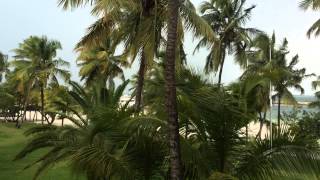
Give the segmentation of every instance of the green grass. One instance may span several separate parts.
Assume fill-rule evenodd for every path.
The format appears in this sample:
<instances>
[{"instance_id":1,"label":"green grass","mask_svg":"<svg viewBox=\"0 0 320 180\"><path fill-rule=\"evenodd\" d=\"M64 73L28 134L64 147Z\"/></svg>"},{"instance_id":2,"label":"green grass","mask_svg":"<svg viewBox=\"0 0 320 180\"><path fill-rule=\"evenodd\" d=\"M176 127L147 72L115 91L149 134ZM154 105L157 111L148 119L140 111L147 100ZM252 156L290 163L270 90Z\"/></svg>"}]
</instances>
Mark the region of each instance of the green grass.
<instances>
[{"instance_id":1,"label":"green grass","mask_svg":"<svg viewBox=\"0 0 320 180\"><path fill-rule=\"evenodd\" d=\"M33 162L42 155L45 151L39 151L32 153L22 160L14 161L13 160L15 156L25 145L28 141L28 138L22 133L27 129L35 125L29 124L23 124L22 129L16 129L12 123L0 123L0 180L32 180L37 169L37 165L28 169L23 170L24 167ZM38 179L41 180L74 180L83 179L71 174L69 169L66 164L58 164L42 174Z\"/></svg>"}]
</instances>

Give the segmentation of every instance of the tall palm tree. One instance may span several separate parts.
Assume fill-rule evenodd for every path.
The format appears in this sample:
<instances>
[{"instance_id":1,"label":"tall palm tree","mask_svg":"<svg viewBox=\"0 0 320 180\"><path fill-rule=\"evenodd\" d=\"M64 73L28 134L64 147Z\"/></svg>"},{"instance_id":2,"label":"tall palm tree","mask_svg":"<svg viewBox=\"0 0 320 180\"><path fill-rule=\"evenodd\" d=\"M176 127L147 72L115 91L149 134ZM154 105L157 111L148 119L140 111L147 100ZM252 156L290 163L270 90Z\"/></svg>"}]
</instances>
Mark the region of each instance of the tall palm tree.
<instances>
[{"instance_id":1,"label":"tall palm tree","mask_svg":"<svg viewBox=\"0 0 320 180\"><path fill-rule=\"evenodd\" d=\"M297 90L302 94L304 93L304 89L301 85L302 80L310 75L306 75L306 71L305 68L299 69L295 69L295 67L299 61L298 56L298 55L294 56L291 61L288 63L287 62L285 53L283 56L278 59L274 60L277 62L275 62L277 66L284 69L287 73L280 75L274 83L274 87L277 92L276 96L278 101L278 129L280 129L281 111L281 103L282 99L286 99L285 100L290 102L296 104L296 101L294 97L290 91L289 88L293 88Z\"/></svg>"},{"instance_id":2,"label":"tall palm tree","mask_svg":"<svg viewBox=\"0 0 320 180\"><path fill-rule=\"evenodd\" d=\"M307 10L309 9L314 10L316 11L320 9L320 0L301 0L300 4L300 8L306 11ZM318 19L309 29L307 32L307 36L310 38L313 33L314 35L317 36L320 34L320 19Z\"/></svg>"},{"instance_id":3,"label":"tall palm tree","mask_svg":"<svg viewBox=\"0 0 320 180\"><path fill-rule=\"evenodd\" d=\"M259 84L266 88L270 89L269 83L271 82L274 89L277 93L273 97L277 97L278 103L278 128L280 131L281 107L281 100L285 100L293 104L297 103L295 99L289 89L294 88L298 90L303 94L304 90L300 85L303 79L311 75L307 75L305 68L299 69L294 69L298 62L298 55L294 56L288 64L286 56L289 52L287 46L288 42L285 38L282 43L278 48L276 45L276 41L275 34L271 37L262 34L256 37L253 41L253 50L249 50L247 53L247 57L249 58L249 65L247 70L241 78L247 78L251 83L249 90L255 87Z\"/></svg>"},{"instance_id":4,"label":"tall palm tree","mask_svg":"<svg viewBox=\"0 0 320 180\"><path fill-rule=\"evenodd\" d=\"M258 93L259 96L262 103L258 103L260 108L257 109L263 110L267 110L266 105L269 106L269 97L271 86L275 86L276 82L279 82L280 78L289 76L291 74L285 67L278 64L285 56L288 53L287 48L287 42L288 41L284 40L280 47L277 47L275 33L270 37L265 34L261 34L255 37L252 41L251 47L246 51L246 55L248 59L248 65L247 69L241 77L241 79L245 81L245 88L246 94ZM259 112L259 119L262 120L265 115L261 116ZM262 125L261 120L259 125ZM258 90L258 92L254 92Z\"/></svg>"},{"instance_id":5,"label":"tall palm tree","mask_svg":"<svg viewBox=\"0 0 320 180\"><path fill-rule=\"evenodd\" d=\"M181 156L180 151L180 143L179 130L178 115L177 104L176 87L175 74L176 70L175 66L176 58L177 32L178 22L179 16L179 12L180 0L168 0L168 17L169 17L168 21L167 44L166 50L165 67L165 102L167 110L169 133L169 140L170 162L170 168L171 178L169 179L176 180L182 180Z\"/></svg>"},{"instance_id":6,"label":"tall palm tree","mask_svg":"<svg viewBox=\"0 0 320 180\"><path fill-rule=\"evenodd\" d=\"M169 142L170 146L171 168L172 179L181 179L181 166L179 142L179 130L177 109L176 104L175 77L175 67L176 55L178 48L177 43L182 42L184 26L193 31L195 35L206 35L209 40L213 39L213 33L207 24L200 18L198 16L191 2L188 0L181 4L177 1L143 1L147 8L154 4L156 8L151 13L147 11L142 11L142 14L150 14L154 13L155 15L148 18L144 21L130 21L141 25L143 26L136 26L140 31L133 31L130 27L130 33L124 35L124 39L135 40L129 42L138 43L138 46L132 46L137 50L132 52L138 52L141 48L143 51L142 56L146 53L151 53L152 55L147 57L153 57L156 47L160 45L155 46L151 45L157 37L156 35L161 35L161 28L155 32L154 28L159 29L158 25L164 28L167 24L168 36L166 40L167 48L167 57L165 61L166 65L166 76L167 98L168 122L170 138ZM140 3L133 3L136 2L123 0L107 4L100 3L100 1L91 1L94 5L94 11L102 12L104 15L104 19L111 19L112 23L117 23L116 18L123 17L128 17L122 14L128 11L118 11L128 8L129 12L133 9L139 7ZM83 39L95 42L97 39L101 38L101 32L105 32L104 37L107 33L106 32L114 31L107 26L103 26L98 20L91 30L93 30ZM90 1L61 0L60 2L64 7L77 6ZM142 90L141 85L142 75L144 71L144 63L141 63L141 74L139 86L140 86L139 91ZM128 28L128 24L124 24L124 26L119 26L119 33L127 32L121 29ZM105 9L111 9L118 12L106 12ZM131 19L120 19L118 22L125 22ZM135 36L136 32L141 33L141 36ZM180 18L184 20L184 24L178 19ZM137 37L148 37L141 39L137 39ZM151 49L147 51L144 51L147 47ZM139 95L137 101L141 101ZM164 17L168 17L168 19L161 19ZM135 34L132 36L127 36L133 33ZM158 19L163 20L158 23ZM105 8L109 6L114 8ZM157 9L158 7L162 7L162 9ZM132 18L136 16L128 16ZM133 53L135 57L137 53Z\"/></svg>"},{"instance_id":7,"label":"tall palm tree","mask_svg":"<svg viewBox=\"0 0 320 180\"><path fill-rule=\"evenodd\" d=\"M180 135L182 155L181 154L184 179L207 179L211 171L228 172L232 170L232 159L237 156L237 149L244 142L238 133L246 124L249 118L245 114L245 106L242 99L221 87L219 92L217 87L206 77L196 73L192 70L185 68L178 71L176 75L178 112L179 113ZM165 90L164 86L165 80L162 74L164 68L162 64L160 67L153 69L149 77L146 81L146 104L151 113L160 118L166 117L165 104L165 97L164 99ZM187 143L195 149L191 152L190 149L186 148ZM191 157L197 159L190 162L186 161Z\"/></svg>"},{"instance_id":8,"label":"tall palm tree","mask_svg":"<svg viewBox=\"0 0 320 180\"><path fill-rule=\"evenodd\" d=\"M0 51L0 83L3 79L3 75L7 74L10 70L9 69L8 56L4 54L3 55Z\"/></svg>"},{"instance_id":9,"label":"tall palm tree","mask_svg":"<svg viewBox=\"0 0 320 180\"><path fill-rule=\"evenodd\" d=\"M93 6L93 13L96 14L102 15L89 29L88 34L82 38L78 45L83 46L89 46L97 43L101 43L101 40L109 36L115 37L117 43L124 43L125 49L123 54L130 58L132 63L139 55L140 63L138 74L138 79L136 87L136 109L139 110L141 106L143 86L145 72L152 66L154 58L156 55L160 47L166 44L165 38L161 36L161 32L166 29L168 13L167 5L168 1L162 0L139 0L131 1L125 0L117 1L113 1L106 3L94 0L93 1L85 0L80 1L76 0L59 0L59 4L66 8L73 7L77 7L82 4L92 2ZM197 36L207 36L208 39L213 39L213 33L208 24L203 19L199 17L192 3L188 0L186 0L181 6L180 11L182 15L178 17L183 20L178 24L179 40L177 41L179 44L176 53L179 53L183 37L183 30L186 29L191 31Z\"/></svg>"},{"instance_id":10,"label":"tall palm tree","mask_svg":"<svg viewBox=\"0 0 320 180\"><path fill-rule=\"evenodd\" d=\"M256 7L254 6L247 8L244 7L247 0L210 0L209 2L205 1L200 7L200 9L202 16L210 25L212 29L217 35L217 40L211 41L205 37L201 39L196 47L196 50L204 46L211 48L211 50L207 58L205 67L205 71L208 73L213 71L215 72L219 71L218 76L218 84L221 84L222 78L223 69L225 61L227 55L235 55L237 64L238 63L242 66L240 67L245 67L246 63L244 57L246 48L250 42L250 36L251 36L259 32L257 29L251 28L246 28L245 25L246 21L250 18L252 10Z\"/></svg>"},{"instance_id":11,"label":"tall palm tree","mask_svg":"<svg viewBox=\"0 0 320 180\"><path fill-rule=\"evenodd\" d=\"M54 40L50 40L44 36L43 37L31 36L19 44L18 48L14 50L15 54L15 61L12 62L13 67L16 68L15 77L21 84L26 86L25 111L28 105L28 98L30 91L33 86L38 86L40 90L42 122L42 124L44 123L45 113L44 108L45 104L44 99L44 91L48 84L48 82L53 82L58 83L58 77L62 78L67 81L70 77L70 73L66 70L59 68L65 66L69 66L69 63L57 57L57 51L62 48L60 42Z\"/></svg>"}]
</instances>

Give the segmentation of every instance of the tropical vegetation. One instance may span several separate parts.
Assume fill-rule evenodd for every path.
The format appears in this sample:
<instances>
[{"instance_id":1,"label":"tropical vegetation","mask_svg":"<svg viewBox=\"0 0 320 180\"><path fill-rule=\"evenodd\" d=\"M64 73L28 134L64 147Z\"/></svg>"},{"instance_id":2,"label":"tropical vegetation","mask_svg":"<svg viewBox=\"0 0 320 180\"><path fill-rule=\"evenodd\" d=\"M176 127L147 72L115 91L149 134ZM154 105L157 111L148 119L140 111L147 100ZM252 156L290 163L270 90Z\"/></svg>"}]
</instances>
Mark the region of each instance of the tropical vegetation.
<instances>
[{"instance_id":1,"label":"tropical vegetation","mask_svg":"<svg viewBox=\"0 0 320 180\"><path fill-rule=\"evenodd\" d=\"M92 13L97 19L75 46L78 57L75 61L79 68L80 82L73 81L68 67L70 63L60 58L58 54L62 47L59 41L43 36L29 36L13 50L14 56L8 56L0 52L0 113L2 122L13 122L17 129L10 128L10 124L0 125L0 141L4 132L16 133L18 141L23 143L15 146L12 164L18 164L28 159L32 162L22 164L21 170L34 173L34 179L42 179L54 168L68 167L57 174L75 174L76 179L102 180L111 179L143 179L147 180L160 179L183 180L203 179L218 180L319 179L320 159L320 121L320 92L315 93L318 100L309 104L315 112L301 112L297 110L287 113L282 113L282 104L291 105L296 109L299 105L292 92L293 88L303 94L302 80L315 75L299 67L299 55L289 57L288 40L277 41L275 33L267 34L261 29L246 27L246 23L254 13L256 7L243 0L206 0L201 5L199 14L190 0L59 0L57 5L66 10L88 5L92 8ZM184 41L187 33L195 37L196 47L193 53L202 48L207 48L209 54L205 60L204 73L196 71L189 63ZM242 75L234 82L225 85L221 80L227 56L232 57L242 70ZM299 5L304 9L318 10L320 2L305 0ZM130 78L125 77L126 70L132 67L136 60L139 64L136 75ZM318 35L320 23L316 22L307 33ZM269 114L273 105L277 105L277 118L275 122ZM0 153L6 151L4 147L13 145L6 139L0 145ZM255 133L248 133L253 124L257 124L259 128ZM315 89L320 85L319 80L314 80L313 85Z\"/></svg>"}]
</instances>

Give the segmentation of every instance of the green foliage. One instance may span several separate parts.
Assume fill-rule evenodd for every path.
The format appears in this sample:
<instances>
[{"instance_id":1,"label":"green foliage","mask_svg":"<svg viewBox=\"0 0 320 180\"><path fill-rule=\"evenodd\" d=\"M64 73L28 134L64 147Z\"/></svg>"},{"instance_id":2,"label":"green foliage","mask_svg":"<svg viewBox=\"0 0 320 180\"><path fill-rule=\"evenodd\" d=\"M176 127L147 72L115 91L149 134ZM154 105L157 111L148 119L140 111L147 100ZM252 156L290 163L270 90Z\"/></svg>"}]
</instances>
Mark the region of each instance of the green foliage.
<instances>
[{"instance_id":1,"label":"green foliage","mask_svg":"<svg viewBox=\"0 0 320 180\"><path fill-rule=\"evenodd\" d=\"M123 71L120 66L126 66L126 63L121 56L113 56L114 52L112 52L111 47L111 42L107 40L104 45L93 48L88 49L84 48L77 50L81 52L78 58L78 65L80 68L79 74L82 80L84 80L87 86L95 82L100 81L105 84L110 86L114 86L114 78L119 77L123 82L125 78Z\"/></svg>"},{"instance_id":2,"label":"green foliage","mask_svg":"<svg viewBox=\"0 0 320 180\"><path fill-rule=\"evenodd\" d=\"M213 173L209 178L208 180L237 180L237 178L233 177L230 175L225 174L217 172L218 173Z\"/></svg>"},{"instance_id":3,"label":"green foliage","mask_svg":"<svg viewBox=\"0 0 320 180\"><path fill-rule=\"evenodd\" d=\"M320 7L320 1L318 0L301 0L300 4L300 8L304 10L308 10L309 9L313 10L318 11ZM307 36L310 38L313 33L316 37L317 36L320 34L320 19L318 20L311 26L307 32Z\"/></svg>"},{"instance_id":4,"label":"green foliage","mask_svg":"<svg viewBox=\"0 0 320 180\"><path fill-rule=\"evenodd\" d=\"M320 125L319 127L320 121L320 116L319 112L315 113L301 112L297 111L299 112L294 112L290 114L286 114L284 115L284 119L290 126L290 130L295 137L295 140L301 144L301 145L306 147L309 149L317 149L319 148L319 144L318 140L320 139Z\"/></svg>"},{"instance_id":5,"label":"green foliage","mask_svg":"<svg viewBox=\"0 0 320 180\"><path fill-rule=\"evenodd\" d=\"M224 64L225 59L227 55L234 55L236 62L240 64L241 68L246 66L246 60L245 53L246 49L250 43L252 36L260 32L259 30L252 28L248 28L244 27L246 22L250 18L252 10L256 7L255 6L245 7L245 1L233 0L212 0L210 1L205 1L201 4L200 9L201 14L202 12L202 18L209 24L211 28L217 35L216 39L211 40L205 37L202 38L196 47L196 51L197 50L202 47L208 47L210 50L210 52L206 59L205 71L208 73L212 71L217 72L220 68L219 77L219 83L221 83L221 76Z\"/></svg>"},{"instance_id":6,"label":"green foliage","mask_svg":"<svg viewBox=\"0 0 320 180\"><path fill-rule=\"evenodd\" d=\"M49 115L48 125L33 126L24 133L30 139L15 157L15 163L21 162L39 152L41 156L30 158L25 168L35 171L35 179L44 177L43 173L50 169L58 168L66 163L74 174L95 180L102 179L168 179L174 169L170 162L171 150L168 146L170 124L165 120L168 119L166 97L168 80L165 76L166 61L163 49L171 42L162 35L169 30L169 0L58 0L59 5L66 9L90 4L97 19L88 29L87 33L77 45L79 73L84 84L69 81L70 73L61 67L68 67L67 62L57 57L57 52L62 48L60 42L44 37L32 36L20 43L15 52L15 60L9 63L0 52L0 75L6 74L6 80L0 87L0 109L4 112L14 112L14 117L24 108L33 107L37 110L40 101L42 115ZM270 89L274 89L279 100L295 101L289 89L294 87L302 92L301 81L308 76L305 69L297 69L298 56L293 57L291 61L287 61L288 48L286 39L277 47L275 34L269 36L256 29L245 27L255 6L245 7L246 0L212 0L202 3L199 16L191 1L186 0L179 4L176 49L169 49L176 58L175 81L179 130L181 153L182 177L187 180L200 179L222 180L251 179L319 179L317 172L319 165L318 145L319 135L319 113L312 114L304 113L301 117L296 114L284 115L285 124L273 129L273 134L262 137L259 131L257 138L245 137L244 130L251 121L259 120L261 126L266 123L266 114L270 106ZM185 66L187 54L184 50L183 43L186 30L201 39L196 48L208 47L210 51L205 67L206 73L219 71L219 84L212 83L209 76L198 73ZM128 68L137 59L141 60L137 86L131 96L143 94L142 111L138 113L131 105L131 99L127 102L122 102L122 98L130 80L125 80L123 68ZM238 81L225 87L221 86L221 76L226 55L233 55L236 61L245 71ZM304 9L311 8L315 10L319 8L316 1L305 0L300 4ZM68 119L73 125L52 126L53 121L57 118ZM309 32L319 34L317 24ZM64 86L57 83L60 78L68 81ZM123 82L117 86L114 80L119 77ZM119 53L115 50L120 47L124 50ZM317 101L310 105L320 107ZM270 143L271 136L273 140L271 150Z\"/></svg>"}]
</instances>

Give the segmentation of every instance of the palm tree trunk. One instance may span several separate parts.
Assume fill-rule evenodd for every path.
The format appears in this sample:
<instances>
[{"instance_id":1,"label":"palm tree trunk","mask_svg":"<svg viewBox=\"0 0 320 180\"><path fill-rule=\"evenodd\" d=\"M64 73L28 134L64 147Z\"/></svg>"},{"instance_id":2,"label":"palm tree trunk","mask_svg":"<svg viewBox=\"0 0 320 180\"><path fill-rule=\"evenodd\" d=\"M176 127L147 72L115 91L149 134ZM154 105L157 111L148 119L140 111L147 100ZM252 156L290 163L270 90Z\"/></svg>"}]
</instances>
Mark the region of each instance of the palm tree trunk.
<instances>
[{"instance_id":1,"label":"palm tree trunk","mask_svg":"<svg viewBox=\"0 0 320 180\"><path fill-rule=\"evenodd\" d=\"M43 126L44 122L44 114L45 116L44 111L44 92L43 85L40 86L41 96L41 123Z\"/></svg>"},{"instance_id":2,"label":"palm tree trunk","mask_svg":"<svg viewBox=\"0 0 320 180\"><path fill-rule=\"evenodd\" d=\"M31 109L29 111L29 121L31 121L32 120Z\"/></svg>"},{"instance_id":3,"label":"palm tree trunk","mask_svg":"<svg viewBox=\"0 0 320 180\"><path fill-rule=\"evenodd\" d=\"M144 78L146 69L146 60L144 51L143 49L141 56L140 65L138 74L138 78L136 94L135 103L135 108L136 112L139 112L141 107L142 99L142 95L144 82Z\"/></svg>"},{"instance_id":4,"label":"palm tree trunk","mask_svg":"<svg viewBox=\"0 0 320 180\"><path fill-rule=\"evenodd\" d=\"M280 122L281 118L281 95L279 95L278 98L278 135L280 135L280 127L281 129L280 125L281 126Z\"/></svg>"},{"instance_id":5,"label":"palm tree trunk","mask_svg":"<svg viewBox=\"0 0 320 180\"><path fill-rule=\"evenodd\" d=\"M22 122L25 118L26 120L26 115L27 109L29 98L29 94L31 89L31 85L29 85L27 89L27 91L25 99L25 103L23 108L24 108L22 120ZM21 124L19 122L19 117L17 120L16 127L20 128Z\"/></svg>"},{"instance_id":6,"label":"palm tree trunk","mask_svg":"<svg viewBox=\"0 0 320 180\"><path fill-rule=\"evenodd\" d=\"M170 162L170 180L182 180L181 163L180 142L178 118L176 93L175 70L176 47L177 41L177 29L179 5L179 0L169 0L168 3L168 18L169 16L168 25L166 54L165 65L165 101L168 119L169 140Z\"/></svg>"},{"instance_id":7,"label":"palm tree trunk","mask_svg":"<svg viewBox=\"0 0 320 180\"><path fill-rule=\"evenodd\" d=\"M221 63L219 71L218 83L218 87L222 86L221 85L222 79L222 75L224 66L225 58L225 52L221 52L223 53L221 57Z\"/></svg>"},{"instance_id":8,"label":"palm tree trunk","mask_svg":"<svg viewBox=\"0 0 320 180\"><path fill-rule=\"evenodd\" d=\"M33 118L32 117L32 122L35 122L36 114L37 112L35 108Z\"/></svg>"},{"instance_id":9,"label":"palm tree trunk","mask_svg":"<svg viewBox=\"0 0 320 180\"><path fill-rule=\"evenodd\" d=\"M259 112L259 121L260 125L259 130L256 136L256 140L258 137L261 141L261 133L263 126L264 119L263 118L261 112ZM263 114L266 115L266 114L267 113Z\"/></svg>"}]
</instances>

